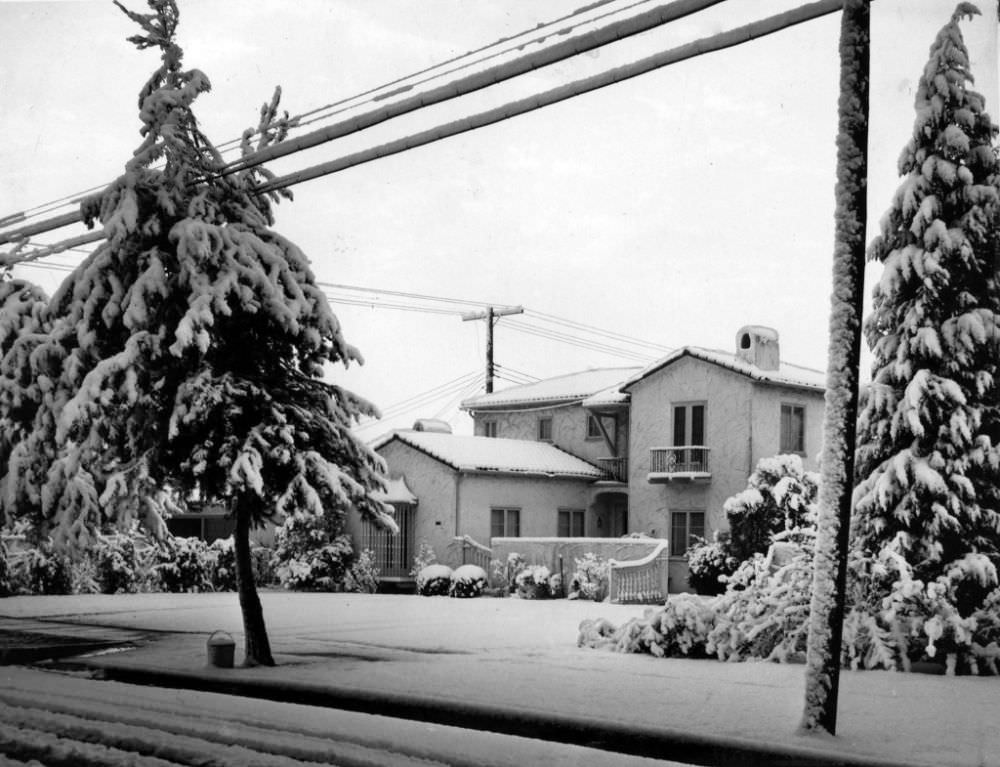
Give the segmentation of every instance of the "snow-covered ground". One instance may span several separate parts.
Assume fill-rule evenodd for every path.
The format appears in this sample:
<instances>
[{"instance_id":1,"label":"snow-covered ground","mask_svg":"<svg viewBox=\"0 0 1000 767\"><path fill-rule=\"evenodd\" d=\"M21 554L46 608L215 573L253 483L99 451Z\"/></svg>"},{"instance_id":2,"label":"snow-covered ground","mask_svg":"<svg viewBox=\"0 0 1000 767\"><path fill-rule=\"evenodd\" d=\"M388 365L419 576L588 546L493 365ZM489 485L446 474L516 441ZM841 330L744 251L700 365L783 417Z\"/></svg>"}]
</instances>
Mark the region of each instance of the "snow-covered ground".
<instances>
[{"instance_id":1,"label":"snow-covered ground","mask_svg":"<svg viewBox=\"0 0 1000 767\"><path fill-rule=\"evenodd\" d=\"M724 742L796 753L914 765L1000 765L1000 681L996 678L955 678L883 672L844 672L841 679L839 733L834 740L796 735L804 697L804 666L757 663L736 664L613 654L576 647L577 627L582 619L605 616L617 624L643 611L642 607L577 602L479 598L474 600L381 595L374 596L264 592L261 597L279 667L271 669L207 669L205 639L212 629L229 630L237 640L237 663L241 660L238 607L235 594L13 598L0 601L0 615L177 633L135 650L93 658L93 665L152 670L185 676L349 695L360 690L435 705L459 703L483 711L534 713L580 723L584 729L590 723L718 743ZM247 701L251 712L263 703Z\"/></svg>"}]
</instances>

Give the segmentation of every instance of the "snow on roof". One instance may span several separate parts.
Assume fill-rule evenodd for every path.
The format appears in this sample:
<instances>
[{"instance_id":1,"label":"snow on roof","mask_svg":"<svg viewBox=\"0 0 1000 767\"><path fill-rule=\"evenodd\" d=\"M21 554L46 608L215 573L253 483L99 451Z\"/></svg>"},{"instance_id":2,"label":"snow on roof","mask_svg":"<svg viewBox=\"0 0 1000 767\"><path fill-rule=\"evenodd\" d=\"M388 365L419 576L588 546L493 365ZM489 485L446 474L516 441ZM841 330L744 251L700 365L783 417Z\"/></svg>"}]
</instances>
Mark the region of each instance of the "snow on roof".
<instances>
[{"instance_id":1,"label":"snow on roof","mask_svg":"<svg viewBox=\"0 0 1000 767\"><path fill-rule=\"evenodd\" d=\"M623 404L628 402L630 398L629 394L621 390L624 382L619 382L584 399L582 403L583 407L588 408L598 408L603 406L618 405Z\"/></svg>"},{"instance_id":2,"label":"snow on roof","mask_svg":"<svg viewBox=\"0 0 1000 767\"><path fill-rule=\"evenodd\" d=\"M372 495L376 499L390 504L397 503L402 503L417 504L418 500L407 485L403 477L391 478L386 482L386 491L375 491Z\"/></svg>"},{"instance_id":3,"label":"snow on roof","mask_svg":"<svg viewBox=\"0 0 1000 767\"><path fill-rule=\"evenodd\" d=\"M394 440L398 440L460 471L486 471L504 473L527 473L599 479L604 475L598 468L548 443L522 440L399 430L386 435L372 446L377 450Z\"/></svg>"},{"instance_id":4,"label":"snow on roof","mask_svg":"<svg viewBox=\"0 0 1000 767\"><path fill-rule=\"evenodd\" d=\"M621 383L642 369L637 367L616 367L614 368L594 368L509 388L498 392L480 395L464 400L461 404L462 410L498 410L527 405L559 404L579 401Z\"/></svg>"},{"instance_id":5,"label":"snow on roof","mask_svg":"<svg viewBox=\"0 0 1000 767\"><path fill-rule=\"evenodd\" d=\"M826 372L781 362L778 370L764 370L730 353L693 346L685 346L648 366L622 384L621 389L625 391L634 384L685 356L690 356L728 369L747 376L759 382L822 391L826 388Z\"/></svg>"}]
</instances>

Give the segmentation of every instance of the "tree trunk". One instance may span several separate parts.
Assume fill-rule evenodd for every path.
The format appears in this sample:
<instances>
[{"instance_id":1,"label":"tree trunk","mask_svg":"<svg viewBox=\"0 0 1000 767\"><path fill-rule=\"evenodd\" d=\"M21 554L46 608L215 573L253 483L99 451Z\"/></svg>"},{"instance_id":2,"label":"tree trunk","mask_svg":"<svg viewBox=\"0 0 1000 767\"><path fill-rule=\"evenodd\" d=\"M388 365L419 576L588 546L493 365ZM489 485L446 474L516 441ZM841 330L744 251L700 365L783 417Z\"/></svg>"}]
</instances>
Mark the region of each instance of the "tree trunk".
<instances>
[{"instance_id":1,"label":"tree trunk","mask_svg":"<svg viewBox=\"0 0 1000 767\"><path fill-rule=\"evenodd\" d=\"M254 580L249 536L250 532L251 510L248 505L248 500L240 493L234 500L234 514L236 522L234 537L237 588L243 621L245 642L245 666L274 666L261 605Z\"/></svg>"},{"instance_id":2,"label":"tree trunk","mask_svg":"<svg viewBox=\"0 0 1000 767\"><path fill-rule=\"evenodd\" d=\"M840 44L841 66L834 255L821 479L807 650L806 691L801 730L835 733L836 728L854 463L859 376L862 297L865 250L869 69L869 0L844 0Z\"/></svg>"}]
</instances>

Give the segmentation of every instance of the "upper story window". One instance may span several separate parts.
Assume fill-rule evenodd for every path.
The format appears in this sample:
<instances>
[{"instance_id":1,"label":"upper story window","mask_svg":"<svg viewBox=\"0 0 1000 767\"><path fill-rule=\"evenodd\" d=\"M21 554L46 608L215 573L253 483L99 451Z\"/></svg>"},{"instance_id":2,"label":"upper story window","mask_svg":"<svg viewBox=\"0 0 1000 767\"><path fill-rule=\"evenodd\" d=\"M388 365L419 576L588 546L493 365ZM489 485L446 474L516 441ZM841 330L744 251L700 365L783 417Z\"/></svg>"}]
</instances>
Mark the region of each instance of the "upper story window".
<instances>
[{"instance_id":1,"label":"upper story window","mask_svg":"<svg viewBox=\"0 0 1000 767\"><path fill-rule=\"evenodd\" d=\"M537 429L537 438L539 441L552 442L552 418L550 417L538 418Z\"/></svg>"},{"instance_id":2,"label":"upper story window","mask_svg":"<svg viewBox=\"0 0 1000 767\"><path fill-rule=\"evenodd\" d=\"M705 446L705 415L706 407L704 403L675 405L673 409L673 445L678 446Z\"/></svg>"},{"instance_id":3,"label":"upper story window","mask_svg":"<svg viewBox=\"0 0 1000 767\"><path fill-rule=\"evenodd\" d=\"M602 433L600 427L597 416L588 413L587 420L587 428L586 439L598 439L602 437Z\"/></svg>"},{"instance_id":4,"label":"upper story window","mask_svg":"<svg viewBox=\"0 0 1000 767\"><path fill-rule=\"evenodd\" d=\"M494 438L498 437L498 422L494 420L488 420L483 422L483 434L485 437Z\"/></svg>"},{"instance_id":5,"label":"upper story window","mask_svg":"<svg viewBox=\"0 0 1000 767\"><path fill-rule=\"evenodd\" d=\"M781 404L781 411L780 438L779 453L795 453L805 455L805 432L804 428L805 410L803 406L787 404Z\"/></svg>"}]
</instances>

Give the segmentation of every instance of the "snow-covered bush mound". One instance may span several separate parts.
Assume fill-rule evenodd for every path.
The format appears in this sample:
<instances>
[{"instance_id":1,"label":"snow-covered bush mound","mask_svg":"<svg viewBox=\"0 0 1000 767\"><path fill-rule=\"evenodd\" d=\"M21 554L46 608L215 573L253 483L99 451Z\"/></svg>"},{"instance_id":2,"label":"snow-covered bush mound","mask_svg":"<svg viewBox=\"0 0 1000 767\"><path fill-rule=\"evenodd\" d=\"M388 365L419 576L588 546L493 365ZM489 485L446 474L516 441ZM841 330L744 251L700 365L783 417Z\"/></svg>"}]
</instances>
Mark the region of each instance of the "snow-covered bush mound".
<instances>
[{"instance_id":1,"label":"snow-covered bush mound","mask_svg":"<svg viewBox=\"0 0 1000 767\"><path fill-rule=\"evenodd\" d=\"M447 595L450 589L453 571L450 567L440 564L433 564L425 567L417 574L416 581L417 593L423 596L432 596Z\"/></svg>"},{"instance_id":2,"label":"snow-covered bush mound","mask_svg":"<svg viewBox=\"0 0 1000 767\"><path fill-rule=\"evenodd\" d=\"M525 599L542 599L551 596L550 581L552 575L549 569L543 565L530 565L523 568L514 579L517 595Z\"/></svg>"},{"instance_id":3,"label":"snow-covered bush mound","mask_svg":"<svg viewBox=\"0 0 1000 767\"><path fill-rule=\"evenodd\" d=\"M609 577L609 562L590 551L582 557L575 558L575 570L571 578L568 599L584 599L598 601L603 601L607 593Z\"/></svg>"},{"instance_id":4,"label":"snow-covered bush mound","mask_svg":"<svg viewBox=\"0 0 1000 767\"><path fill-rule=\"evenodd\" d=\"M450 590L450 596L458 598L473 598L482 595L487 586L487 574L483 568L470 564L466 564L455 569L452 575Z\"/></svg>"}]
</instances>

